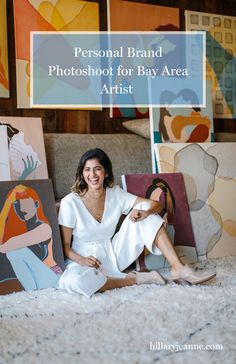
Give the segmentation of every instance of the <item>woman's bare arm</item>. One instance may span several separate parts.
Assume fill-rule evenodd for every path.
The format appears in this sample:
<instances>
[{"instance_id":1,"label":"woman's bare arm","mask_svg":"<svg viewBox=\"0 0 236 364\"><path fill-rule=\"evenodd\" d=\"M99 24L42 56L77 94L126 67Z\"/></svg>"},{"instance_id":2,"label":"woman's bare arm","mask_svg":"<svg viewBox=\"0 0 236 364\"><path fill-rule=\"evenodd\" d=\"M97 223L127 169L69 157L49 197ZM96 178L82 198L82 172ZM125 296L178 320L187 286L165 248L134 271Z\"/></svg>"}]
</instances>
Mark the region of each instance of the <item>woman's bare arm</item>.
<instances>
[{"instance_id":1,"label":"woman's bare arm","mask_svg":"<svg viewBox=\"0 0 236 364\"><path fill-rule=\"evenodd\" d=\"M86 266L98 268L99 267L101 263L99 260L92 256L84 257L75 252L71 247L72 233L73 229L65 226L60 225L63 244L64 253L66 257L75 262L83 266Z\"/></svg>"},{"instance_id":2,"label":"woman's bare arm","mask_svg":"<svg viewBox=\"0 0 236 364\"><path fill-rule=\"evenodd\" d=\"M156 214L160 213L163 209L164 208L164 204L163 203L159 201L155 201L153 200L140 197L137 197L134 203L133 208L139 203L144 202L149 202L150 204L150 206L148 210L147 211L149 215L152 214Z\"/></svg>"},{"instance_id":3,"label":"woman's bare arm","mask_svg":"<svg viewBox=\"0 0 236 364\"><path fill-rule=\"evenodd\" d=\"M52 232L51 228L48 224L44 223L43 223L32 230L22 234L13 237L8 240L3 244L0 247L0 252L5 253L7 253L14 250L33 245L38 244L51 238L52 234Z\"/></svg>"}]
</instances>

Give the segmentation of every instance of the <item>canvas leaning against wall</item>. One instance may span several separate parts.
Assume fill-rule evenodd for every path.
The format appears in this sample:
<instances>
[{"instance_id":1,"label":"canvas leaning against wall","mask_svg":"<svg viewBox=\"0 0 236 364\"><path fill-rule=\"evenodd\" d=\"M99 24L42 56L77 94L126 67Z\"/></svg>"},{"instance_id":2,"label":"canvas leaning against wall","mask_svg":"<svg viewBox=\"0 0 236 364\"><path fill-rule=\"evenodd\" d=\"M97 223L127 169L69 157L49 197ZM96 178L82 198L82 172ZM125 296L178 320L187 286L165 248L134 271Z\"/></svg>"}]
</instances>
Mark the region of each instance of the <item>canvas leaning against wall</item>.
<instances>
[{"instance_id":1,"label":"canvas leaning against wall","mask_svg":"<svg viewBox=\"0 0 236 364\"><path fill-rule=\"evenodd\" d=\"M9 82L8 63L8 56L7 35L7 17L6 0L1 0L0 3L0 98L9 98Z\"/></svg>"},{"instance_id":2,"label":"canvas leaning against wall","mask_svg":"<svg viewBox=\"0 0 236 364\"><path fill-rule=\"evenodd\" d=\"M214 106L213 111L215 118L236 118L236 74L235 70L236 64L236 25L236 17L232 17L228 15L224 15L200 12L189 11L185 11L186 30L192 31L201 30L206 30L206 56L207 60L206 65L206 78L212 81L212 87L211 94Z\"/></svg>"},{"instance_id":3,"label":"canvas leaning against wall","mask_svg":"<svg viewBox=\"0 0 236 364\"><path fill-rule=\"evenodd\" d=\"M168 234L180 257L183 262L190 263L197 261L197 257L191 221L188 209L188 206L183 178L182 174L178 173L165 173L161 174L140 174L126 175L122 176L123 187L129 192L141 197L148 198L157 201L162 201L164 208L160 215L165 219L165 224ZM145 250L137 260L137 269L143 271L161 268L170 266L164 257L151 254L149 251Z\"/></svg>"},{"instance_id":4,"label":"canvas leaning against wall","mask_svg":"<svg viewBox=\"0 0 236 364\"><path fill-rule=\"evenodd\" d=\"M16 291L27 290L33 290L57 286L58 280L64 269L64 260L55 206L53 191L51 181L47 180L36 180L32 181L24 181L0 182L0 294L6 294Z\"/></svg>"},{"instance_id":5,"label":"canvas leaning against wall","mask_svg":"<svg viewBox=\"0 0 236 364\"><path fill-rule=\"evenodd\" d=\"M30 31L99 31L99 4L94 2L69 0L14 0L14 12L15 34L16 62L17 92L17 108L30 108Z\"/></svg>"},{"instance_id":6,"label":"canvas leaning against wall","mask_svg":"<svg viewBox=\"0 0 236 364\"><path fill-rule=\"evenodd\" d=\"M173 143L198 142L210 142L214 140L214 132L213 115L211 93L211 85L210 81L206 81L206 108L193 108L189 107L173 108L170 105L175 103L175 99L182 97L190 105L196 103L195 94L190 90L185 90L177 95L173 95L172 100L163 100L164 105L166 103L170 104L169 106L158 108L150 107L150 121L152 158L153 170L154 172L158 172L154 149L154 143L170 142Z\"/></svg>"},{"instance_id":7,"label":"canvas leaning against wall","mask_svg":"<svg viewBox=\"0 0 236 364\"><path fill-rule=\"evenodd\" d=\"M118 0L107 0L108 28L109 31L153 31L158 30L162 31L175 30L179 30L179 9L171 7L167 7L134 2ZM111 108L111 117L132 117L141 118L148 117L149 108ZM132 95L131 96L130 104L133 104ZM124 78L123 83L127 83ZM113 67L117 67L118 65L113 65ZM115 60L116 64L119 60Z\"/></svg>"},{"instance_id":8,"label":"canvas leaning against wall","mask_svg":"<svg viewBox=\"0 0 236 364\"><path fill-rule=\"evenodd\" d=\"M42 179L47 179L48 175L42 126L42 122L40 118L8 117L0 117L0 152L1 150L0 159L0 180L4 181L11 180Z\"/></svg>"},{"instance_id":9,"label":"canvas leaning against wall","mask_svg":"<svg viewBox=\"0 0 236 364\"><path fill-rule=\"evenodd\" d=\"M158 165L158 170L164 173L168 173L179 172L183 174L195 240L198 257L203 259L207 257L212 258L231 255L236 255L236 161L235 157L236 153L236 143L168 143L164 144L155 144L155 149Z\"/></svg>"}]
</instances>

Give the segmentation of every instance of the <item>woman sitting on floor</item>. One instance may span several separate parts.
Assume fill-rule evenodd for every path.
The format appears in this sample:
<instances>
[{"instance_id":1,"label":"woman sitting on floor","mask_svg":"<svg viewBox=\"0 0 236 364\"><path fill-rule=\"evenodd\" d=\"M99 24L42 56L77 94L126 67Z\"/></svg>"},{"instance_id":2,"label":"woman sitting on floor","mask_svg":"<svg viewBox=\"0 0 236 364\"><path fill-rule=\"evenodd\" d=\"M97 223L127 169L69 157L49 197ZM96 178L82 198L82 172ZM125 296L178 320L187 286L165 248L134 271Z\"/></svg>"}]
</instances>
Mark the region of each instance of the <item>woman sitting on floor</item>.
<instances>
[{"instance_id":1,"label":"woman sitting on floor","mask_svg":"<svg viewBox=\"0 0 236 364\"><path fill-rule=\"evenodd\" d=\"M146 246L153 254L163 254L170 264L171 268L171 277L174 281L183 280L191 284L201 283L210 279L216 275L205 272L196 272L187 265L182 264L175 251L163 225L164 220L158 215L163 209L162 203L138 197L123 190L118 186L113 186L114 180L111 162L105 152L100 149L93 149L88 151L81 157L76 175L76 182L72 188L72 192L62 199L59 214L59 223L61 227L65 257L69 258L66 270L59 280L59 287L70 292L77 292L89 297L96 292L100 292L110 289L147 283L166 284L165 280L157 271L147 272L131 272L127 274L122 272L136 260ZM114 235L117 224L122 214L128 214L123 222L119 231Z\"/></svg>"}]
</instances>

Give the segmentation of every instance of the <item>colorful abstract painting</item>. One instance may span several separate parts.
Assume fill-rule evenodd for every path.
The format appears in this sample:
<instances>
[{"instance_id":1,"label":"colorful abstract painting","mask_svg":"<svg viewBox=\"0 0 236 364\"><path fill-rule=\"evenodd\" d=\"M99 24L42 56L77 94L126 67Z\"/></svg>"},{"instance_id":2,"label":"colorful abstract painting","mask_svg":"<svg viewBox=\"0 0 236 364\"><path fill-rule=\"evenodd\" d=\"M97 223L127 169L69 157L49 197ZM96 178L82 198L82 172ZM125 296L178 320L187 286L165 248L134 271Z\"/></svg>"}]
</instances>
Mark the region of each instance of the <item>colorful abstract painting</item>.
<instances>
[{"instance_id":1,"label":"colorful abstract painting","mask_svg":"<svg viewBox=\"0 0 236 364\"><path fill-rule=\"evenodd\" d=\"M236 255L236 157L236 143L168 143L164 144L155 144L155 149L159 171L165 173L179 172L183 174L196 245L197 252L199 258L214 257L218 257L230 255Z\"/></svg>"},{"instance_id":2,"label":"colorful abstract painting","mask_svg":"<svg viewBox=\"0 0 236 364\"><path fill-rule=\"evenodd\" d=\"M153 147L155 143L168 142L176 143L193 142L210 142L214 140L213 117L211 93L211 85L210 81L206 81L206 108L172 108L171 106L159 108L150 107L150 119L151 141L153 165L153 171L157 173L157 165ZM183 89L183 95L180 94L176 95L176 98L183 97L190 104L194 104L194 99L195 95L189 89L186 93ZM175 103L175 97L173 95L173 100L166 100L167 104Z\"/></svg>"},{"instance_id":3,"label":"colorful abstract painting","mask_svg":"<svg viewBox=\"0 0 236 364\"><path fill-rule=\"evenodd\" d=\"M157 201L162 201L164 208L160 215L164 218L167 231L170 238L175 246L183 262L197 262L197 257L193 233L186 195L183 177L181 173L164 173L162 174L140 174L126 175L122 176L123 187L129 192L141 197L148 198ZM170 266L164 257L151 254L149 251L145 250L141 256L139 257L137 262L139 270L151 270Z\"/></svg>"},{"instance_id":4,"label":"colorful abstract painting","mask_svg":"<svg viewBox=\"0 0 236 364\"><path fill-rule=\"evenodd\" d=\"M17 108L30 108L30 31L99 31L99 7L98 3L74 0L14 0L15 39L16 55L17 96Z\"/></svg>"},{"instance_id":5,"label":"colorful abstract painting","mask_svg":"<svg viewBox=\"0 0 236 364\"><path fill-rule=\"evenodd\" d=\"M162 31L175 30L179 30L179 9L170 7L166 7L141 3L118 0L107 0L108 26L108 30L113 31L153 31L157 30ZM143 118L148 117L149 112L148 108L111 108L111 117L128 117ZM131 98L130 103L131 105L133 103ZM123 82L125 82L124 78Z\"/></svg>"},{"instance_id":6,"label":"colorful abstract painting","mask_svg":"<svg viewBox=\"0 0 236 364\"><path fill-rule=\"evenodd\" d=\"M64 269L64 260L55 206L53 191L51 181L47 180L35 180L33 181L24 181L20 184L18 181L4 182L0 182L0 294L6 294L11 292L24 290L28 291L57 286L58 280Z\"/></svg>"},{"instance_id":7,"label":"colorful abstract painting","mask_svg":"<svg viewBox=\"0 0 236 364\"><path fill-rule=\"evenodd\" d=\"M1 150L0 159L0 181L15 180L38 179L48 179L48 174L44 143L42 126L42 122L40 118L8 117L0 117L0 152Z\"/></svg>"},{"instance_id":8,"label":"colorful abstract painting","mask_svg":"<svg viewBox=\"0 0 236 364\"><path fill-rule=\"evenodd\" d=\"M9 82L8 63L8 57L7 36L7 15L6 4L6 0L1 0L0 3L0 98L8 98L9 96Z\"/></svg>"},{"instance_id":9,"label":"colorful abstract painting","mask_svg":"<svg viewBox=\"0 0 236 364\"><path fill-rule=\"evenodd\" d=\"M206 78L212 81L212 97L214 106L213 111L215 118L236 118L236 74L235 70L236 64L236 17L225 15L206 13L189 11L185 11L186 30L194 31L199 30L204 30L207 32L206 43L206 55L207 59L206 68Z\"/></svg>"}]
</instances>

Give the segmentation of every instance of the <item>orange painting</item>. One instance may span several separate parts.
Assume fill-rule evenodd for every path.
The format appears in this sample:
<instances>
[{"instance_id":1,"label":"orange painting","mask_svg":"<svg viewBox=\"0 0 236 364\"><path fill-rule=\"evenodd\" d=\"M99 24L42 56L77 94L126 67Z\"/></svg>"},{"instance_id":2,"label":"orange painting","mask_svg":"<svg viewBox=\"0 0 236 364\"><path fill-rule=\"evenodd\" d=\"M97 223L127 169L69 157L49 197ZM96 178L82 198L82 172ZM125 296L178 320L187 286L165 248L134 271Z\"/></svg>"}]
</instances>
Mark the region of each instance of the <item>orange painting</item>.
<instances>
[{"instance_id":1,"label":"orange painting","mask_svg":"<svg viewBox=\"0 0 236 364\"><path fill-rule=\"evenodd\" d=\"M1 0L0 3L0 97L3 98L8 98L9 96L9 84L8 65L8 58L7 37L7 29L6 8L6 0Z\"/></svg>"},{"instance_id":2,"label":"orange painting","mask_svg":"<svg viewBox=\"0 0 236 364\"><path fill-rule=\"evenodd\" d=\"M30 108L30 31L95 31L99 30L99 7L98 3L74 0L14 0L14 12L15 34L16 60L17 90L17 108Z\"/></svg>"},{"instance_id":3,"label":"orange painting","mask_svg":"<svg viewBox=\"0 0 236 364\"><path fill-rule=\"evenodd\" d=\"M108 30L113 31L156 31L154 30L164 31L179 30L179 9L171 7L167 7L126 1L116 0L107 0L108 22ZM148 108L113 108L111 111L111 117L134 117L138 118L148 117L149 112Z\"/></svg>"}]
</instances>

